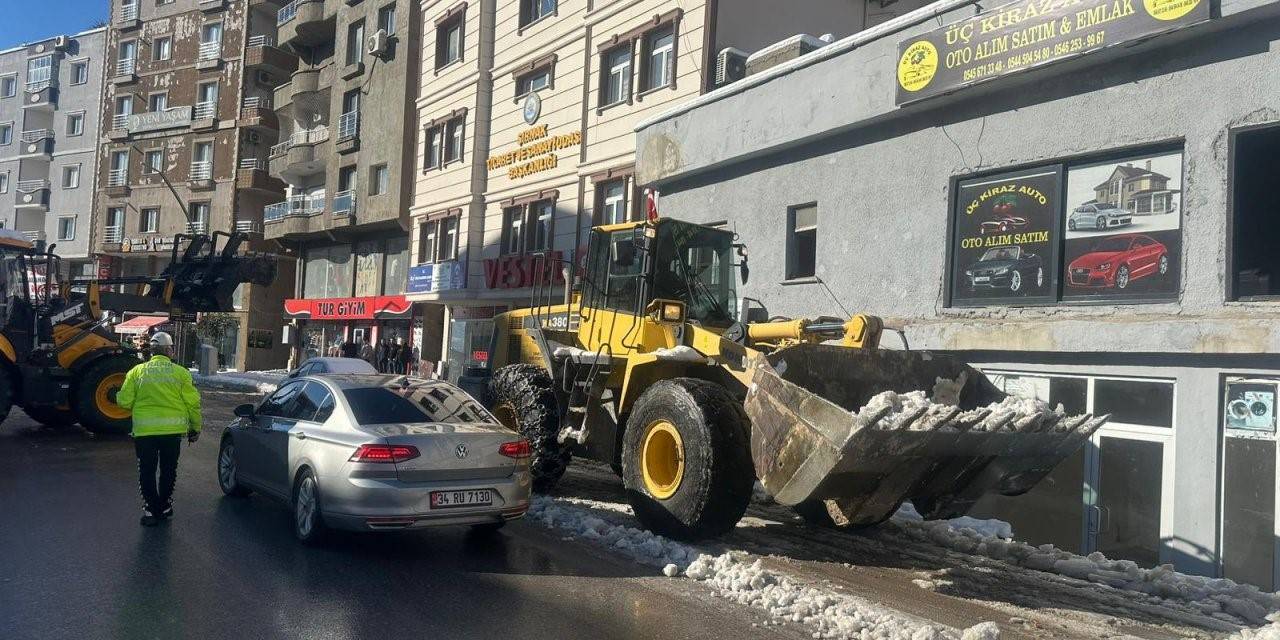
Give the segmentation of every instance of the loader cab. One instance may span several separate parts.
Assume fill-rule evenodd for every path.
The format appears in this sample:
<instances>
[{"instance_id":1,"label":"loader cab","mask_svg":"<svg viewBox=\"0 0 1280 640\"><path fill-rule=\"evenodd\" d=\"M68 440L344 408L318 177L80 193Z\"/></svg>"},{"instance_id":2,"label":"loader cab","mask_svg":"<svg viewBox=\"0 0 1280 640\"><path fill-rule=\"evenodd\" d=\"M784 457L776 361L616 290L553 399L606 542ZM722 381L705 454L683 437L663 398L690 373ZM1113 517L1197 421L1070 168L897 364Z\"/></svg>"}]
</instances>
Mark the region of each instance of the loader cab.
<instances>
[{"instance_id":1,"label":"loader cab","mask_svg":"<svg viewBox=\"0 0 1280 640\"><path fill-rule=\"evenodd\" d=\"M737 309L733 236L732 232L670 219L661 219L649 223L609 225L595 228L590 239L583 288L584 306L595 308L607 308L640 316L654 299L677 300L685 303L688 319L707 326L727 327L737 320Z\"/></svg>"}]
</instances>

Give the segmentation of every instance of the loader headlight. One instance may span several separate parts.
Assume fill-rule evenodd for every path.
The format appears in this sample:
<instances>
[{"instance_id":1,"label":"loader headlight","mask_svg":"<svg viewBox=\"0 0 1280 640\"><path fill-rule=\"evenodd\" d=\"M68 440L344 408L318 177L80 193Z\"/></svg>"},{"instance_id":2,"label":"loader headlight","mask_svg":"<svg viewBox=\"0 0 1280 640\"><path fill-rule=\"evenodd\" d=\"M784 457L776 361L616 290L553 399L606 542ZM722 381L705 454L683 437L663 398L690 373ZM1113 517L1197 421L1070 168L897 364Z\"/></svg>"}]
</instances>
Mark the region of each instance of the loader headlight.
<instances>
[{"instance_id":1,"label":"loader headlight","mask_svg":"<svg viewBox=\"0 0 1280 640\"><path fill-rule=\"evenodd\" d=\"M684 313L685 309L683 305L672 303L663 303L661 306L661 320L665 322L682 322L684 318Z\"/></svg>"}]
</instances>

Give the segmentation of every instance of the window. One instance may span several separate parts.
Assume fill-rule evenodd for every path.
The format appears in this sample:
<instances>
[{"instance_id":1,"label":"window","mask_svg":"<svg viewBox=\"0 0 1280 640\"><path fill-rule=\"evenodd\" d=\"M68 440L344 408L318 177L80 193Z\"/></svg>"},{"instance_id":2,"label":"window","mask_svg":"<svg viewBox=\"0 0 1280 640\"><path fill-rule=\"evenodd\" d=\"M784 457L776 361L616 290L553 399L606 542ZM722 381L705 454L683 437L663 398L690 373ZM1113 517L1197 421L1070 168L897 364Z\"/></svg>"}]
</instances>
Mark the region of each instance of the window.
<instances>
[{"instance_id":1,"label":"window","mask_svg":"<svg viewBox=\"0 0 1280 640\"><path fill-rule=\"evenodd\" d=\"M505 209L502 239L503 254L536 253L551 249L555 204L553 200L539 200L526 205L517 205Z\"/></svg>"},{"instance_id":2,"label":"window","mask_svg":"<svg viewBox=\"0 0 1280 640\"><path fill-rule=\"evenodd\" d=\"M192 114L193 119L205 119L216 117L218 97L218 81L200 83L197 88L196 104Z\"/></svg>"},{"instance_id":3,"label":"window","mask_svg":"<svg viewBox=\"0 0 1280 640\"><path fill-rule=\"evenodd\" d=\"M523 245L524 233L524 224L525 206L515 206L504 209L503 218L502 244L503 254L519 254Z\"/></svg>"},{"instance_id":4,"label":"window","mask_svg":"<svg viewBox=\"0 0 1280 640\"><path fill-rule=\"evenodd\" d=\"M539 252L551 249L553 215L554 211L554 203L548 199L532 203L529 207L528 223L530 227L527 236L527 241L526 251L531 252Z\"/></svg>"},{"instance_id":5,"label":"window","mask_svg":"<svg viewBox=\"0 0 1280 640\"><path fill-rule=\"evenodd\" d=\"M674 26L668 26L651 32L644 37L644 50L643 67L641 75L641 90L645 91L663 87L673 84L674 76L674 49L675 35Z\"/></svg>"},{"instance_id":6,"label":"window","mask_svg":"<svg viewBox=\"0 0 1280 640\"><path fill-rule=\"evenodd\" d=\"M153 93L148 98L148 111L154 113L165 111L168 107L167 96L167 92L162 92L160 93Z\"/></svg>"},{"instance_id":7,"label":"window","mask_svg":"<svg viewBox=\"0 0 1280 640\"><path fill-rule=\"evenodd\" d=\"M190 220L193 232L201 233L208 228L210 209L210 203L206 202L198 202L190 204Z\"/></svg>"},{"instance_id":8,"label":"window","mask_svg":"<svg viewBox=\"0 0 1280 640\"><path fill-rule=\"evenodd\" d=\"M0 124L0 145L8 145L12 143L13 131L13 122Z\"/></svg>"},{"instance_id":9,"label":"window","mask_svg":"<svg viewBox=\"0 0 1280 640\"><path fill-rule=\"evenodd\" d=\"M140 218L139 231L143 233L157 233L159 226L160 208L142 208Z\"/></svg>"},{"instance_id":10,"label":"window","mask_svg":"<svg viewBox=\"0 0 1280 640\"><path fill-rule=\"evenodd\" d=\"M115 103L115 115L130 115L132 112L132 96L117 96Z\"/></svg>"},{"instance_id":11,"label":"window","mask_svg":"<svg viewBox=\"0 0 1280 640\"><path fill-rule=\"evenodd\" d=\"M68 114L66 120L66 134L69 136L79 136L83 134L85 114L81 112Z\"/></svg>"},{"instance_id":12,"label":"window","mask_svg":"<svg viewBox=\"0 0 1280 640\"><path fill-rule=\"evenodd\" d=\"M304 271L303 295L308 298L331 298L352 296L353 287L353 257L350 245L334 245L327 247L315 247L307 250Z\"/></svg>"},{"instance_id":13,"label":"window","mask_svg":"<svg viewBox=\"0 0 1280 640\"><path fill-rule=\"evenodd\" d=\"M389 182L390 178L388 165L384 164L380 164L371 168L370 173L370 195L373 196L385 194L389 192Z\"/></svg>"},{"instance_id":14,"label":"window","mask_svg":"<svg viewBox=\"0 0 1280 640\"><path fill-rule=\"evenodd\" d=\"M357 168L354 164L340 168L338 176L338 192L344 192L354 190L356 186Z\"/></svg>"},{"instance_id":15,"label":"window","mask_svg":"<svg viewBox=\"0 0 1280 640\"><path fill-rule=\"evenodd\" d=\"M521 28L525 27L534 22L542 18L555 13L557 8L557 0L520 0L520 7L521 7L519 24Z\"/></svg>"},{"instance_id":16,"label":"window","mask_svg":"<svg viewBox=\"0 0 1280 640\"><path fill-rule=\"evenodd\" d=\"M434 258L436 249L436 242L438 235L438 221L428 221L420 224L419 229L418 264L424 264L434 262Z\"/></svg>"},{"instance_id":17,"label":"window","mask_svg":"<svg viewBox=\"0 0 1280 640\"><path fill-rule=\"evenodd\" d=\"M137 41L130 40L120 42L119 47L118 62L119 62L123 72L132 73L133 69L132 62L136 59L137 49Z\"/></svg>"},{"instance_id":18,"label":"window","mask_svg":"<svg viewBox=\"0 0 1280 640\"><path fill-rule=\"evenodd\" d=\"M33 90L39 90L48 85L52 81L53 67L53 57L51 54L33 58L28 60L27 79L27 86Z\"/></svg>"},{"instance_id":19,"label":"window","mask_svg":"<svg viewBox=\"0 0 1280 640\"><path fill-rule=\"evenodd\" d=\"M126 150L117 150L111 152L111 158L110 173L108 182L108 186L122 186L127 183L128 177L128 168L129 152Z\"/></svg>"},{"instance_id":20,"label":"window","mask_svg":"<svg viewBox=\"0 0 1280 640\"><path fill-rule=\"evenodd\" d=\"M124 209L121 207L112 207L107 210L105 229L112 231L117 235L114 239L108 239L108 241L119 242L119 231L123 229L124 223Z\"/></svg>"},{"instance_id":21,"label":"window","mask_svg":"<svg viewBox=\"0 0 1280 640\"><path fill-rule=\"evenodd\" d=\"M552 82L552 76L553 64L547 64L547 65L521 75L516 78L516 98L551 86Z\"/></svg>"},{"instance_id":22,"label":"window","mask_svg":"<svg viewBox=\"0 0 1280 640\"><path fill-rule=\"evenodd\" d=\"M156 37L152 43L152 57L153 61L165 61L171 59L172 55L172 39L170 36Z\"/></svg>"},{"instance_id":23,"label":"window","mask_svg":"<svg viewBox=\"0 0 1280 640\"><path fill-rule=\"evenodd\" d=\"M353 388L344 389L343 393L357 423L363 425L417 423L429 422L451 424L478 423L496 423L496 419L466 394L449 385L436 381L423 381L408 386Z\"/></svg>"},{"instance_id":24,"label":"window","mask_svg":"<svg viewBox=\"0 0 1280 640\"><path fill-rule=\"evenodd\" d=\"M71 84L74 85L84 84L88 82L88 62L84 61L73 62L71 68Z\"/></svg>"},{"instance_id":25,"label":"window","mask_svg":"<svg viewBox=\"0 0 1280 640\"><path fill-rule=\"evenodd\" d=\"M155 174L163 172L164 154L164 149L153 149L145 152L144 157L143 172L147 174Z\"/></svg>"},{"instance_id":26,"label":"window","mask_svg":"<svg viewBox=\"0 0 1280 640\"><path fill-rule=\"evenodd\" d=\"M409 252L409 238L407 234L393 237L387 240L385 259L383 287L383 295L396 295L403 294L407 283Z\"/></svg>"},{"instance_id":27,"label":"window","mask_svg":"<svg viewBox=\"0 0 1280 640\"><path fill-rule=\"evenodd\" d=\"M465 12L451 17L438 25L436 31L436 70L462 59L463 43L463 30L465 18Z\"/></svg>"},{"instance_id":28,"label":"window","mask_svg":"<svg viewBox=\"0 0 1280 640\"><path fill-rule=\"evenodd\" d=\"M213 147L213 141L201 141L195 143L192 153L192 160L189 178L193 180L208 180L212 179Z\"/></svg>"},{"instance_id":29,"label":"window","mask_svg":"<svg viewBox=\"0 0 1280 640\"><path fill-rule=\"evenodd\" d=\"M379 9L377 19L378 29L390 35L395 33L395 4L391 3Z\"/></svg>"},{"instance_id":30,"label":"window","mask_svg":"<svg viewBox=\"0 0 1280 640\"><path fill-rule=\"evenodd\" d=\"M816 272L817 203L790 208L788 212L788 227L786 253L786 279L790 280L815 276Z\"/></svg>"},{"instance_id":31,"label":"window","mask_svg":"<svg viewBox=\"0 0 1280 640\"><path fill-rule=\"evenodd\" d=\"M438 221L439 231L439 242L436 253L436 262L450 260L456 258L457 248L459 218L455 216L442 219Z\"/></svg>"},{"instance_id":32,"label":"window","mask_svg":"<svg viewBox=\"0 0 1280 640\"><path fill-rule=\"evenodd\" d=\"M624 222L628 220L627 178L622 178L598 184L597 188L599 213L597 217L599 224L612 224Z\"/></svg>"},{"instance_id":33,"label":"window","mask_svg":"<svg viewBox=\"0 0 1280 640\"><path fill-rule=\"evenodd\" d=\"M6 98L16 96L17 79L16 75L8 75L0 78L0 98Z\"/></svg>"},{"instance_id":34,"label":"window","mask_svg":"<svg viewBox=\"0 0 1280 640\"><path fill-rule=\"evenodd\" d=\"M631 49L629 44L606 52L602 57L602 63L601 67L602 79L600 90L600 107L610 106L628 100L630 96L631 68Z\"/></svg>"},{"instance_id":35,"label":"window","mask_svg":"<svg viewBox=\"0 0 1280 640\"><path fill-rule=\"evenodd\" d=\"M208 44L215 43L220 44L222 40L222 22L203 24L201 32L201 44Z\"/></svg>"},{"instance_id":36,"label":"window","mask_svg":"<svg viewBox=\"0 0 1280 640\"><path fill-rule=\"evenodd\" d=\"M255 413L256 415L276 417L288 417L291 406L296 405L294 401L304 388L304 381L293 381L282 386L264 400Z\"/></svg>"},{"instance_id":37,"label":"window","mask_svg":"<svg viewBox=\"0 0 1280 640\"><path fill-rule=\"evenodd\" d=\"M62 188L69 189L78 188L80 179L80 173L81 165L80 164L68 165L63 167L62 176Z\"/></svg>"},{"instance_id":38,"label":"window","mask_svg":"<svg viewBox=\"0 0 1280 640\"><path fill-rule=\"evenodd\" d=\"M439 168L458 160L462 159L465 135L465 114L433 122L426 130L426 141L425 145L424 170Z\"/></svg>"},{"instance_id":39,"label":"window","mask_svg":"<svg viewBox=\"0 0 1280 640\"><path fill-rule=\"evenodd\" d=\"M8 193L9 189L9 171L0 172L0 193Z\"/></svg>"},{"instance_id":40,"label":"window","mask_svg":"<svg viewBox=\"0 0 1280 640\"><path fill-rule=\"evenodd\" d=\"M444 152L444 163L447 164L461 159L463 151L464 128L464 120L462 116L448 120L445 129L446 138Z\"/></svg>"},{"instance_id":41,"label":"window","mask_svg":"<svg viewBox=\"0 0 1280 640\"><path fill-rule=\"evenodd\" d=\"M58 241L70 241L75 239L76 220L76 216L63 216L58 218L57 227L57 237Z\"/></svg>"},{"instance_id":42,"label":"window","mask_svg":"<svg viewBox=\"0 0 1280 640\"><path fill-rule=\"evenodd\" d=\"M1280 228L1274 223L1274 213L1280 205L1280 194L1275 191L1275 172L1280 170L1280 127L1268 127L1237 132L1232 138L1231 150L1235 169L1231 178L1232 200L1230 261L1231 299L1263 299L1280 295L1280 253L1274 249L1280 241Z\"/></svg>"},{"instance_id":43,"label":"window","mask_svg":"<svg viewBox=\"0 0 1280 640\"><path fill-rule=\"evenodd\" d=\"M420 264L452 260L457 257L458 232L460 220L458 216L451 216L421 223L419 227L419 237L418 260Z\"/></svg>"},{"instance_id":44,"label":"window","mask_svg":"<svg viewBox=\"0 0 1280 640\"><path fill-rule=\"evenodd\" d=\"M442 128L437 126L428 128L426 134L424 169L428 170L440 167L442 161L441 157L443 133Z\"/></svg>"},{"instance_id":45,"label":"window","mask_svg":"<svg viewBox=\"0 0 1280 640\"><path fill-rule=\"evenodd\" d=\"M364 31L365 23L363 19L348 25L348 29L346 45L345 61L347 65L355 65L360 63L363 59L364 45Z\"/></svg>"}]
</instances>

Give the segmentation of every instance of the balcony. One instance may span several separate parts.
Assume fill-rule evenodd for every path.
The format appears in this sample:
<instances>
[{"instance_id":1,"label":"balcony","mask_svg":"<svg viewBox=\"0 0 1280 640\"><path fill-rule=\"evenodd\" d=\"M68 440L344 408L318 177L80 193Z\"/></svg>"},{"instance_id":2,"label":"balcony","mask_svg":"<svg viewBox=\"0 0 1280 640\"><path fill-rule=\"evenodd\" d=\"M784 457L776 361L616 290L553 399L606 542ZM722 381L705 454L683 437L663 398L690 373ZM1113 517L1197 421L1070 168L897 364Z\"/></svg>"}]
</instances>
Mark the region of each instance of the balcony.
<instances>
[{"instance_id":1,"label":"balcony","mask_svg":"<svg viewBox=\"0 0 1280 640\"><path fill-rule=\"evenodd\" d=\"M128 169L113 169L108 172L106 184L104 192L108 197L128 197L130 190L128 183Z\"/></svg>"},{"instance_id":2,"label":"balcony","mask_svg":"<svg viewBox=\"0 0 1280 640\"><path fill-rule=\"evenodd\" d=\"M189 188L193 190L208 190L214 188L213 173L213 164L211 160L202 160L200 161L192 161L189 168L188 178Z\"/></svg>"},{"instance_id":3,"label":"balcony","mask_svg":"<svg viewBox=\"0 0 1280 640\"><path fill-rule=\"evenodd\" d=\"M216 117L217 107L216 101L206 101L197 103L193 106L190 126L193 131L208 130L215 128L217 121Z\"/></svg>"},{"instance_id":4,"label":"balcony","mask_svg":"<svg viewBox=\"0 0 1280 640\"><path fill-rule=\"evenodd\" d=\"M132 58L117 60L111 80L114 85L122 85L132 83L137 81L136 68L136 60Z\"/></svg>"},{"instance_id":5,"label":"balcony","mask_svg":"<svg viewBox=\"0 0 1280 640\"><path fill-rule=\"evenodd\" d=\"M299 63L297 56L291 54L275 46L275 39L270 36L262 35L249 37L246 44L245 59L246 68L265 72L271 76L283 79L296 71Z\"/></svg>"},{"instance_id":6,"label":"balcony","mask_svg":"<svg viewBox=\"0 0 1280 640\"><path fill-rule=\"evenodd\" d=\"M258 234L262 233L262 224L258 222L250 220L236 220L234 223L234 230L239 233L254 234Z\"/></svg>"},{"instance_id":7,"label":"balcony","mask_svg":"<svg viewBox=\"0 0 1280 640\"><path fill-rule=\"evenodd\" d=\"M221 55L222 44L220 40L219 41L203 42L199 45L196 63L197 70L210 70L218 68L222 64Z\"/></svg>"},{"instance_id":8,"label":"balcony","mask_svg":"<svg viewBox=\"0 0 1280 640\"><path fill-rule=\"evenodd\" d=\"M296 178L316 173L324 170L329 155L321 145L329 140L329 129L325 125L311 129L294 132L287 140L271 147L271 173L286 179Z\"/></svg>"},{"instance_id":9,"label":"balcony","mask_svg":"<svg viewBox=\"0 0 1280 640\"><path fill-rule=\"evenodd\" d=\"M333 212L334 216L347 217L354 217L356 214L356 194L354 189L350 189L335 193L333 199Z\"/></svg>"},{"instance_id":10,"label":"balcony","mask_svg":"<svg viewBox=\"0 0 1280 640\"><path fill-rule=\"evenodd\" d=\"M237 189L251 190L278 194L283 192L285 188L283 181L271 176L268 171L268 161L256 158L243 158L238 162L236 182Z\"/></svg>"},{"instance_id":11,"label":"balcony","mask_svg":"<svg viewBox=\"0 0 1280 640\"><path fill-rule=\"evenodd\" d=\"M272 107L272 99L268 97L249 96L243 99L237 123L237 127L257 129L263 132L273 132L279 130L279 121Z\"/></svg>"},{"instance_id":12,"label":"balcony","mask_svg":"<svg viewBox=\"0 0 1280 640\"><path fill-rule=\"evenodd\" d=\"M21 145L18 156L19 159L38 159L47 161L51 159L54 145L54 131L50 129L36 129L21 132Z\"/></svg>"},{"instance_id":13,"label":"balcony","mask_svg":"<svg viewBox=\"0 0 1280 640\"><path fill-rule=\"evenodd\" d=\"M34 210L47 212L49 208L50 188L50 181L46 179L35 179L31 180L21 180L16 183L15 209Z\"/></svg>"},{"instance_id":14,"label":"balcony","mask_svg":"<svg viewBox=\"0 0 1280 640\"><path fill-rule=\"evenodd\" d=\"M282 202L270 205L264 208L263 225L265 235L269 238L277 238L289 235L297 235L319 230L318 226L313 228L310 223L310 219L323 213L325 209L326 194L322 191L317 193L292 196Z\"/></svg>"},{"instance_id":15,"label":"balcony","mask_svg":"<svg viewBox=\"0 0 1280 640\"><path fill-rule=\"evenodd\" d=\"M308 45L334 38L337 0L293 0L277 11L278 38L281 44L295 44Z\"/></svg>"},{"instance_id":16,"label":"balcony","mask_svg":"<svg viewBox=\"0 0 1280 640\"><path fill-rule=\"evenodd\" d=\"M353 111L340 115L338 125L338 134L336 148L339 153L348 153L359 149L359 111Z\"/></svg>"},{"instance_id":17,"label":"balcony","mask_svg":"<svg viewBox=\"0 0 1280 640\"><path fill-rule=\"evenodd\" d=\"M120 226L108 226L103 229L102 239L104 244L120 244L123 239L123 228Z\"/></svg>"},{"instance_id":18,"label":"balcony","mask_svg":"<svg viewBox=\"0 0 1280 640\"><path fill-rule=\"evenodd\" d=\"M208 12L218 11L224 9L226 5L226 0L199 0L198 4L201 11Z\"/></svg>"},{"instance_id":19,"label":"balcony","mask_svg":"<svg viewBox=\"0 0 1280 640\"><path fill-rule=\"evenodd\" d=\"M22 108L26 109L51 111L57 108L58 100L58 89L55 83L50 80L35 82L28 82L26 86Z\"/></svg>"},{"instance_id":20,"label":"balcony","mask_svg":"<svg viewBox=\"0 0 1280 640\"><path fill-rule=\"evenodd\" d=\"M128 30L136 28L140 26L139 13L139 5L136 1L132 3L121 4L116 14L114 23L116 28L120 30Z\"/></svg>"},{"instance_id":21,"label":"balcony","mask_svg":"<svg viewBox=\"0 0 1280 640\"><path fill-rule=\"evenodd\" d=\"M207 221L199 220L197 221L188 221L187 226L187 234L205 234L208 230L208 226Z\"/></svg>"}]
</instances>

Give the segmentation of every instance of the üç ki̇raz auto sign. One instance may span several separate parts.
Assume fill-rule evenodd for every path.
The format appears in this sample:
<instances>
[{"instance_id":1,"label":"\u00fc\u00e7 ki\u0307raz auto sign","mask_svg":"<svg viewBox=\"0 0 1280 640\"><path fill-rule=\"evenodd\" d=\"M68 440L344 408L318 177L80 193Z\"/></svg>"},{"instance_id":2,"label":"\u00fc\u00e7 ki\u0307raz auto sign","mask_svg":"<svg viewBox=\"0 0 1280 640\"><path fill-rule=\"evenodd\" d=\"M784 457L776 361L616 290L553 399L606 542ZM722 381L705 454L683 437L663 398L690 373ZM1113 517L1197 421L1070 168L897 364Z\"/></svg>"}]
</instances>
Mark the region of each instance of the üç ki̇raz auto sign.
<instances>
[{"instance_id":1,"label":"\u00fc\u00e7 ki\u0307raz auto sign","mask_svg":"<svg viewBox=\"0 0 1280 640\"><path fill-rule=\"evenodd\" d=\"M895 103L899 105L931 97L1004 76L1094 52L1106 48L1188 26L1210 19L1210 0L1025 0L1007 4L917 36L900 41Z\"/></svg>"}]
</instances>

